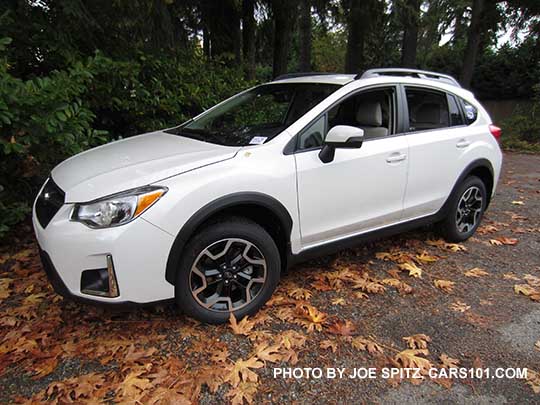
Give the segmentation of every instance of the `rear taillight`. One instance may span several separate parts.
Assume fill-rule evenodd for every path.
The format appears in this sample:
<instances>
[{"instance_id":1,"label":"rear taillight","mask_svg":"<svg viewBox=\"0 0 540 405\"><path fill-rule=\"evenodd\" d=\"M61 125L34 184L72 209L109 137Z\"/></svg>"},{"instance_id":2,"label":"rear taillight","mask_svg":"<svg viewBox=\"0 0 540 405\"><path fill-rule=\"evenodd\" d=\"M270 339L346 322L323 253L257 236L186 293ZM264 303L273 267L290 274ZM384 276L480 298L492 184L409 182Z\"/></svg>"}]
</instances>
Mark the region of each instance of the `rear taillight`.
<instances>
[{"instance_id":1,"label":"rear taillight","mask_svg":"<svg viewBox=\"0 0 540 405\"><path fill-rule=\"evenodd\" d=\"M489 126L490 133L494 136L497 141L499 141L502 134L502 129L492 124Z\"/></svg>"}]
</instances>

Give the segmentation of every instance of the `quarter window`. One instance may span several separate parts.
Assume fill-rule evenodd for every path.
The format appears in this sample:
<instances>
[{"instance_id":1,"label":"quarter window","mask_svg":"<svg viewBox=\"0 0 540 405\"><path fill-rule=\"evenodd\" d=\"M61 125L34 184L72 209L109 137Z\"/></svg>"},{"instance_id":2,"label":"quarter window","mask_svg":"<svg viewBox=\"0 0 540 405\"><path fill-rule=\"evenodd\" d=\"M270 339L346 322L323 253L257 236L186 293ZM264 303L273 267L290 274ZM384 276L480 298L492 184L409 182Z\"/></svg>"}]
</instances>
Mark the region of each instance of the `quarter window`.
<instances>
[{"instance_id":1,"label":"quarter window","mask_svg":"<svg viewBox=\"0 0 540 405\"><path fill-rule=\"evenodd\" d=\"M449 115L449 108L446 94L442 92L416 88L412 88L406 87L406 93L409 115L409 132L421 131L437 129L448 127L450 122Z\"/></svg>"},{"instance_id":2,"label":"quarter window","mask_svg":"<svg viewBox=\"0 0 540 405\"><path fill-rule=\"evenodd\" d=\"M469 103L462 99L461 100L465 114L465 121L467 125L469 125L476 121L478 115L478 111L476 107L475 107Z\"/></svg>"}]
</instances>

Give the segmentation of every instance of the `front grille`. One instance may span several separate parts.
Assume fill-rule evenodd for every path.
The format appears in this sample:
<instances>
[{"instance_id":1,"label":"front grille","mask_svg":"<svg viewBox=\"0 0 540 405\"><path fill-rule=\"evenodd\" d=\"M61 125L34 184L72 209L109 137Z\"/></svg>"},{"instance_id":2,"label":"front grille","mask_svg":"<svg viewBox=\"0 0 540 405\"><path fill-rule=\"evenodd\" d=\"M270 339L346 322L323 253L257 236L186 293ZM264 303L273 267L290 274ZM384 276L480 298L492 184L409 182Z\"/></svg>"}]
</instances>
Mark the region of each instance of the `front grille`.
<instances>
[{"instance_id":1,"label":"front grille","mask_svg":"<svg viewBox=\"0 0 540 405\"><path fill-rule=\"evenodd\" d=\"M50 177L36 201L36 215L39 222L44 229L47 226L64 203L65 199L65 194L55 183Z\"/></svg>"}]
</instances>

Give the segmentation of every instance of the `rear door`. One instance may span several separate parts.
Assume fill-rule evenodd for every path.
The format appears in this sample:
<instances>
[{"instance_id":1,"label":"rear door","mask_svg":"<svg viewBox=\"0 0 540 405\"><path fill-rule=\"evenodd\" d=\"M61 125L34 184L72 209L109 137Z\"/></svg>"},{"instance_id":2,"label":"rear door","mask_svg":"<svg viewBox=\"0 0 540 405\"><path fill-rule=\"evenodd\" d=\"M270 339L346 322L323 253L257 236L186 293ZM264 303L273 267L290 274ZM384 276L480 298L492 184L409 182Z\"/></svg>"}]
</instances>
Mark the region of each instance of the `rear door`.
<instances>
[{"instance_id":1,"label":"rear door","mask_svg":"<svg viewBox=\"0 0 540 405\"><path fill-rule=\"evenodd\" d=\"M462 110L455 96L433 88L414 86L401 86L405 101L405 123L409 148L409 168L407 188L404 201L404 214L403 219L411 219L428 215L437 212L441 207L448 196L457 178L463 169L462 157L472 142L471 136L466 125Z\"/></svg>"}]
</instances>

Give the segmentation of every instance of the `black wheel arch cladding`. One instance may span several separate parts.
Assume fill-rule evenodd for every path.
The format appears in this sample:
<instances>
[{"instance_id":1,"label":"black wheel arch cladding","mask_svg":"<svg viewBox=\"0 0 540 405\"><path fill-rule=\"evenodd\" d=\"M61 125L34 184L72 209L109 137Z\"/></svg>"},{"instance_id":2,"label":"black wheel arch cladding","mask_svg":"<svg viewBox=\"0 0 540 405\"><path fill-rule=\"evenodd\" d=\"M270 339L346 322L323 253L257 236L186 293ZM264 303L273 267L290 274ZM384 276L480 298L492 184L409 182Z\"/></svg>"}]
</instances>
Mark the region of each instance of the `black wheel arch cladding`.
<instances>
[{"instance_id":1,"label":"black wheel arch cladding","mask_svg":"<svg viewBox=\"0 0 540 405\"><path fill-rule=\"evenodd\" d=\"M176 281L176 274L183 250L189 240L197 229L198 229L210 219L218 215L236 207L249 206L255 209L259 208L265 211L270 211L279 223L279 227L283 229L286 239L286 245L285 249L289 251L290 236L293 224L292 218L286 208L276 199L266 194L255 192L240 192L221 197L207 204L200 209L186 222L177 235L173 244L167 261L165 278L170 284L174 285Z\"/></svg>"}]
</instances>

